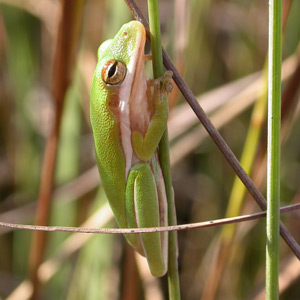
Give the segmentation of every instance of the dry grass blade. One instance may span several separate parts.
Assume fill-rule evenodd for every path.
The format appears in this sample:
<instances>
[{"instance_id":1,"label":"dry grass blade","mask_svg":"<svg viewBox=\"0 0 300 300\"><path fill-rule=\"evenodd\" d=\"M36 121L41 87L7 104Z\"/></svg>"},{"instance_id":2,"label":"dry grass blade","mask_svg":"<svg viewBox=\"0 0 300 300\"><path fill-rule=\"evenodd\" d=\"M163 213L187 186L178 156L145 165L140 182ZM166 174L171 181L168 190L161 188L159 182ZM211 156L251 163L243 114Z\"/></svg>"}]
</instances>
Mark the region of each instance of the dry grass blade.
<instances>
[{"instance_id":1,"label":"dry grass blade","mask_svg":"<svg viewBox=\"0 0 300 300\"><path fill-rule=\"evenodd\" d=\"M251 97L254 102L255 96L259 90L260 79L261 73L252 74L245 77L229 83L217 88L207 92L197 97L197 100L203 108L208 115L225 105L229 102L235 102L235 99L242 100L241 98L246 97L244 98ZM169 127L169 136L171 140L174 139L185 132L195 125L199 124L199 121L195 114L191 110L189 105L186 103L174 108L171 112L170 118L168 123ZM247 89L247 92L244 91Z\"/></svg>"},{"instance_id":2,"label":"dry grass blade","mask_svg":"<svg viewBox=\"0 0 300 300\"><path fill-rule=\"evenodd\" d=\"M219 129L254 103L261 90L262 78L256 78L259 74L252 74L252 75L212 91L198 98L199 103L205 110L208 115L211 111L211 120L215 127ZM171 152L171 162L173 166L195 149L208 135L207 131L203 128L196 127L187 134L172 145ZM175 138L196 123L197 119L187 105L182 105L182 107L175 109L170 120L170 137ZM283 62L282 77L283 82L296 72L297 55L294 55ZM219 101L214 102L213 106L209 103L212 103L212 97L218 97L219 94ZM243 86L247 84L247 89ZM214 110L218 108L216 112Z\"/></svg>"}]
</instances>

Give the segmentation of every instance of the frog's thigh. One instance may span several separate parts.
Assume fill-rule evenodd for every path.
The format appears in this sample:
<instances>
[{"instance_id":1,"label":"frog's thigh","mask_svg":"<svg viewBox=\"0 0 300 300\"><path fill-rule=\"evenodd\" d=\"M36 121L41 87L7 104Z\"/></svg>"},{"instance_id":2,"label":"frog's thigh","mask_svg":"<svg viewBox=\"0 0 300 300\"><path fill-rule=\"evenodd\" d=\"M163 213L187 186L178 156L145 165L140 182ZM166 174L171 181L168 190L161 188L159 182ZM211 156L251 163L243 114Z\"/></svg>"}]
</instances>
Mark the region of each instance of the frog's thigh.
<instances>
[{"instance_id":1,"label":"frog's thigh","mask_svg":"<svg viewBox=\"0 0 300 300\"><path fill-rule=\"evenodd\" d=\"M159 208L156 187L153 175L149 164L144 162L139 162L132 167L128 176L126 190L126 214L129 228L144 227L156 227L160 226L159 219ZM166 263L163 258L161 243L160 233L146 233L140 234L130 235L130 242L140 253L139 248L143 247L144 253L148 261L151 273L155 276L161 276L165 274L166 270ZM140 238L142 241L143 246L141 247Z\"/></svg>"}]
</instances>

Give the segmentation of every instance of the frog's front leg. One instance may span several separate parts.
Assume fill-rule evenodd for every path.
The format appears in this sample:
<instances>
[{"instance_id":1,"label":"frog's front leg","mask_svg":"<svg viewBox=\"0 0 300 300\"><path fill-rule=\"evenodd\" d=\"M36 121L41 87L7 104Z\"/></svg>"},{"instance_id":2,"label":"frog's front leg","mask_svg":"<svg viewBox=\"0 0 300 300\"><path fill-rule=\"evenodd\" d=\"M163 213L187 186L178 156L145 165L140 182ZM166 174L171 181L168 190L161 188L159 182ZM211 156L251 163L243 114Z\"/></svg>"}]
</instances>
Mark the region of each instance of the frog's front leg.
<instances>
[{"instance_id":1,"label":"frog's front leg","mask_svg":"<svg viewBox=\"0 0 300 300\"><path fill-rule=\"evenodd\" d=\"M126 186L126 216L129 228L158 227L165 224L160 224L162 219L161 219L158 195L154 177L150 165L145 162L139 162L132 167L129 173ZM128 234L126 237L128 241L137 251L146 256L152 276L158 277L162 276L166 273L167 267L167 260L168 242L167 244L168 234L166 231L161 233Z\"/></svg>"},{"instance_id":2,"label":"frog's front leg","mask_svg":"<svg viewBox=\"0 0 300 300\"><path fill-rule=\"evenodd\" d=\"M149 102L153 101L153 103L148 103L153 106L154 111L152 116L147 130L143 137L139 131L132 131L132 142L133 148L135 152L140 159L144 161L149 161L157 148L163 134L166 129L167 125L168 115L168 106L167 95L172 89L171 79L173 74L171 71L166 71L163 77L149 81L149 87L151 91L152 97Z\"/></svg>"}]
</instances>

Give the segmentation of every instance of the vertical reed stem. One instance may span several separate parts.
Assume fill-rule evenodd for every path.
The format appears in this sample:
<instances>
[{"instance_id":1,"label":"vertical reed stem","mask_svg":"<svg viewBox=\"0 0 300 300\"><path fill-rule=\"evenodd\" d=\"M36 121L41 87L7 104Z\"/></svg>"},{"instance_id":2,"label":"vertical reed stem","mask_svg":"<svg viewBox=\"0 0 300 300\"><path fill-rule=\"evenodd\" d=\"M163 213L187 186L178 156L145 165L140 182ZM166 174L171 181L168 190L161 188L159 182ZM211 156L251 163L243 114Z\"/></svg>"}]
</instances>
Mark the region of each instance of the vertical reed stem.
<instances>
[{"instance_id":1,"label":"vertical reed stem","mask_svg":"<svg viewBox=\"0 0 300 300\"><path fill-rule=\"evenodd\" d=\"M280 140L281 106L281 38L282 16L282 0L269 0L269 56L268 103L268 135L267 158L267 225L266 262L266 300L278 300L279 251L279 224L280 220L279 215L280 191Z\"/></svg>"},{"instance_id":2,"label":"vertical reed stem","mask_svg":"<svg viewBox=\"0 0 300 300\"><path fill-rule=\"evenodd\" d=\"M163 65L161 41L158 2L157 0L148 0L149 21L150 29L151 44L153 68L154 77L157 78L163 76L164 70ZM168 203L168 221L169 225L175 225L176 223L175 208L171 177L169 153L168 136L167 129L162 137L159 147L159 156L165 183ZM177 257L177 232L169 232L168 264L168 274L169 296L169 300L180 300L180 291L178 270Z\"/></svg>"}]
</instances>

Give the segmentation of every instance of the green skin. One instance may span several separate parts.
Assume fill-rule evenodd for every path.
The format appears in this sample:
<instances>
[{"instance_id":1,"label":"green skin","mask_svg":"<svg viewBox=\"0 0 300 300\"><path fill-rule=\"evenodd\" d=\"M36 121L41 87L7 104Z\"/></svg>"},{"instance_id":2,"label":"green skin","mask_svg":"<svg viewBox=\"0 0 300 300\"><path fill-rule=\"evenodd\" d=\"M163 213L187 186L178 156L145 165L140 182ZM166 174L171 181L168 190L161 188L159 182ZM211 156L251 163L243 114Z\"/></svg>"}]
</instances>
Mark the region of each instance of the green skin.
<instances>
[{"instance_id":1,"label":"green skin","mask_svg":"<svg viewBox=\"0 0 300 300\"><path fill-rule=\"evenodd\" d=\"M163 179L156 153L157 148L162 135L166 128L168 115L167 93L170 80L170 73L162 79L147 82L144 73L144 60L145 31L142 24L136 20L122 26L122 27L114 39L106 41L98 49L98 60L92 84L90 102L90 114L95 144L97 162L102 183L111 207L119 226L123 228L150 227L167 226L167 207ZM149 234L126 234L126 239L139 253L146 256L151 273L157 277L164 275L167 269L167 233L153 233ZM127 68L124 80L118 84L110 85L103 81L103 66L112 59L122 62ZM122 99L127 99L122 107Z\"/></svg>"}]
</instances>

